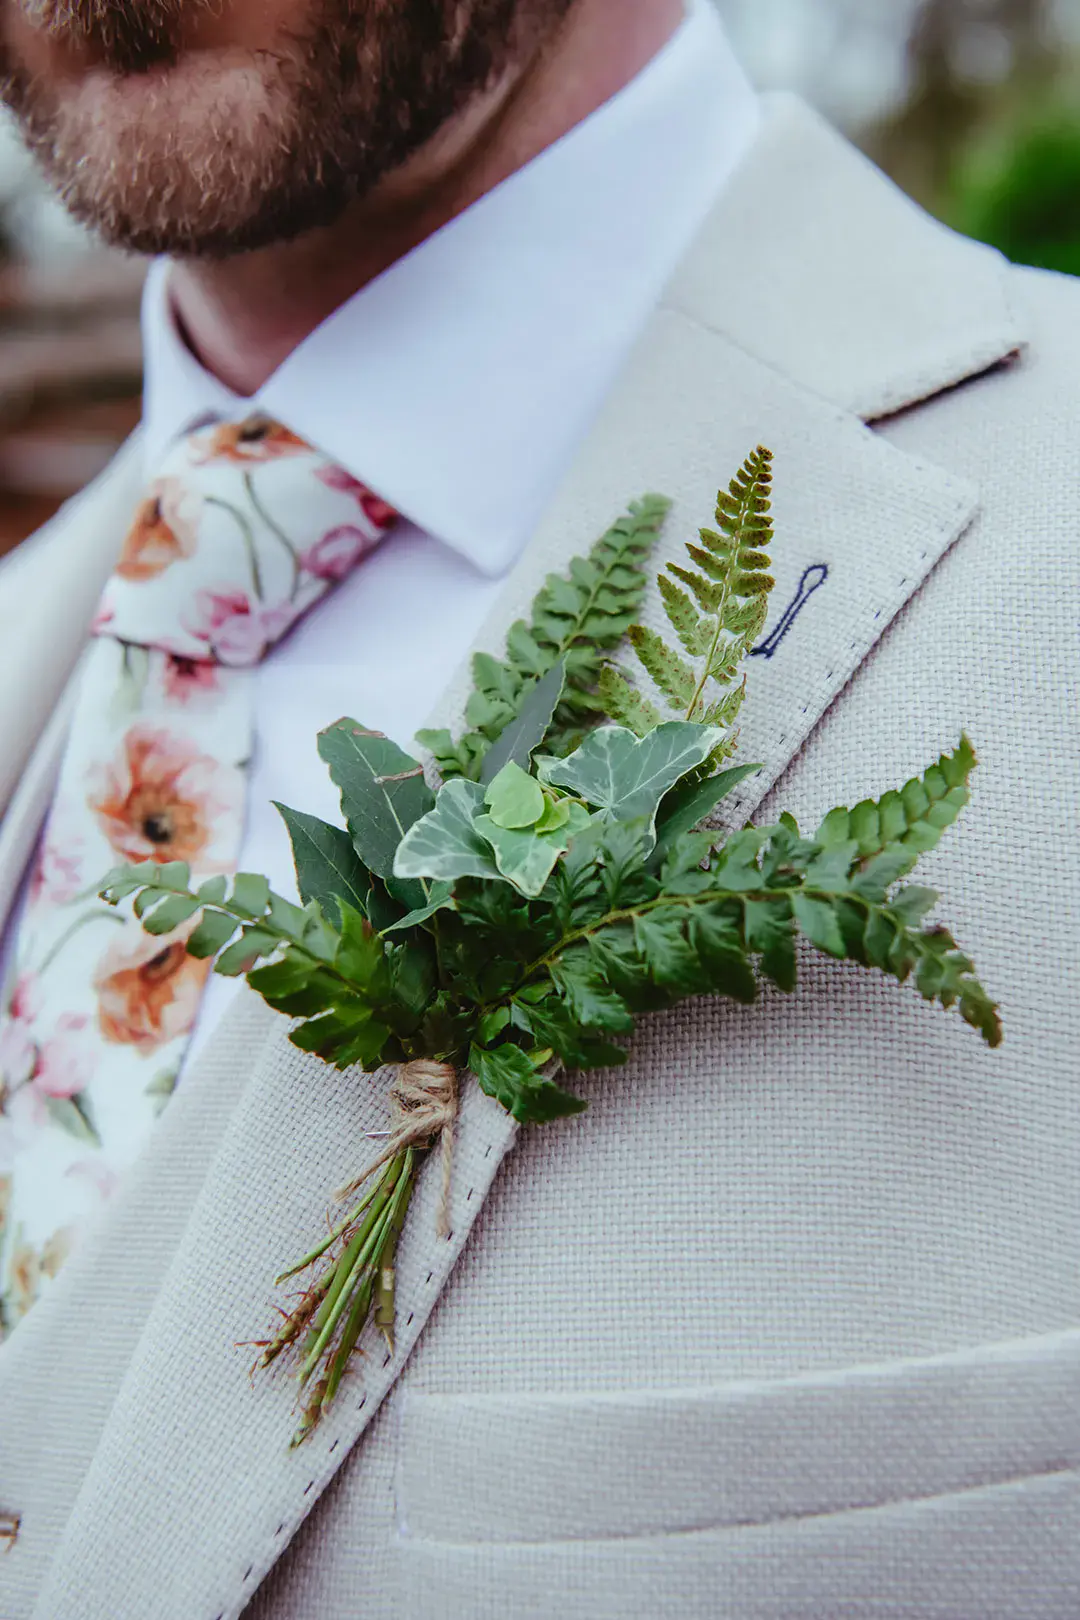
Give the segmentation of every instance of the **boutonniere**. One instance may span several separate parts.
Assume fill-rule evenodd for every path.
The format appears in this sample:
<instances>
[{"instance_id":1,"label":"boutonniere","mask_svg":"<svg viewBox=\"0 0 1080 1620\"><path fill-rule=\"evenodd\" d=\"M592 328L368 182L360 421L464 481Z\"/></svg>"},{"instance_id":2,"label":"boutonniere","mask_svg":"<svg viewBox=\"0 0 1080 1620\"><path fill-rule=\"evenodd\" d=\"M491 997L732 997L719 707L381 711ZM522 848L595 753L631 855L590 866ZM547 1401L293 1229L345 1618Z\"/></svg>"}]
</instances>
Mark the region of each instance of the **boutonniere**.
<instances>
[{"instance_id":1,"label":"boutonniere","mask_svg":"<svg viewBox=\"0 0 1080 1620\"><path fill-rule=\"evenodd\" d=\"M340 1212L310 1252L281 1272L277 1284L303 1280L278 1332L262 1349L261 1366L293 1355L303 1395L297 1443L310 1433L335 1399L365 1325L372 1319L393 1344L395 1252L421 1161L437 1150L448 1186L460 1075L467 1072L522 1125L541 1125L585 1108L565 1076L624 1063L638 1015L717 993L751 1004L763 979L793 992L798 935L826 954L886 973L962 1016L993 1047L1002 1039L997 1009L946 927L926 923L938 894L905 881L965 806L975 755L966 739L925 773L877 801L834 810L808 835L790 817L727 835L708 826L718 805L758 765L733 763L747 660L766 623L770 578L772 454L758 448L719 497L715 523L658 577L671 639L638 623L651 549L669 508L658 496L641 500L563 577L549 576L528 622L511 628L504 661L478 654L464 737L422 732L441 779L433 789L420 763L387 738L345 719L320 734L319 749L341 794L344 828L280 806L292 840L301 906L272 893L263 876L214 877L194 891L184 864L126 866L111 874L102 893L112 904L131 898L146 931L161 936L196 919L185 948L226 975L243 975L270 1005L296 1021L289 1039L339 1068L390 1066L387 1145L335 1197ZM613 660L621 647L637 662L637 680Z\"/></svg>"}]
</instances>

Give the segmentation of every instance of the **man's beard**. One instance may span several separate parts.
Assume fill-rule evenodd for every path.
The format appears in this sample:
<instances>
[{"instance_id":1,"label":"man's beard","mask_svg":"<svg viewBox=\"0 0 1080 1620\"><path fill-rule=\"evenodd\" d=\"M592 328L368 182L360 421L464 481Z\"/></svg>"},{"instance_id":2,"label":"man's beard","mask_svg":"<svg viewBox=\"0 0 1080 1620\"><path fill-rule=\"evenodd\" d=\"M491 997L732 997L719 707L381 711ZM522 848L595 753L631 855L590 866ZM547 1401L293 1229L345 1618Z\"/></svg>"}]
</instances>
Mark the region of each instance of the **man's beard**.
<instances>
[{"instance_id":1,"label":"man's beard","mask_svg":"<svg viewBox=\"0 0 1080 1620\"><path fill-rule=\"evenodd\" d=\"M407 160L549 33L574 0L317 0L293 32L265 49L192 64L179 40L196 11L213 11L219 0L34 0L28 14L63 45L93 52L93 92L32 74L9 47L0 45L0 94L15 111L29 143L70 212L109 241L142 252L219 258L268 245L331 223Z\"/></svg>"}]
</instances>

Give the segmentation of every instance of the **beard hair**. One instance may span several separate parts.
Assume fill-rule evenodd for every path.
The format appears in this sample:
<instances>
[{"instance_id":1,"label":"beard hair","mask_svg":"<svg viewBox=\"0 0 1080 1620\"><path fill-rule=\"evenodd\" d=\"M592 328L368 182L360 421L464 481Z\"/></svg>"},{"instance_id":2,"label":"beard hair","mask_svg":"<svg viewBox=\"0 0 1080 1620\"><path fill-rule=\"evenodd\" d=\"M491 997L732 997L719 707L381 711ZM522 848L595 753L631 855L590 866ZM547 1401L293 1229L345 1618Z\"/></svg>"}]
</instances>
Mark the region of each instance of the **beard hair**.
<instances>
[{"instance_id":1,"label":"beard hair","mask_svg":"<svg viewBox=\"0 0 1080 1620\"><path fill-rule=\"evenodd\" d=\"M261 248L330 224L424 146L480 93L544 40L575 0L314 0L315 10L292 34L220 72L214 82L176 91L166 74L146 83L134 113L120 86L103 73L95 97L77 113L79 98L26 71L7 47L0 47L0 94L16 113L29 145L71 213L112 244L143 253L219 258ZM89 43L111 75L146 74L182 61L179 32L193 5L211 9L221 0L32 0L51 36Z\"/></svg>"}]
</instances>

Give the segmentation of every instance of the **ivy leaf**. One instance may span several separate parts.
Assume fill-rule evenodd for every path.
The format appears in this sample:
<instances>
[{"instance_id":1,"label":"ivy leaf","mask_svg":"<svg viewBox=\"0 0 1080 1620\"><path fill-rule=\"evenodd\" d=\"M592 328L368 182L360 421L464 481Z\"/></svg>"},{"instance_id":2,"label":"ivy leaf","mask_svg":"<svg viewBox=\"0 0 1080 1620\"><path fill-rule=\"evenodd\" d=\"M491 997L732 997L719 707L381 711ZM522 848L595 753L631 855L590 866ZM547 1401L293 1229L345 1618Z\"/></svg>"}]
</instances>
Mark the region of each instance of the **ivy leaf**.
<instances>
[{"instance_id":1,"label":"ivy leaf","mask_svg":"<svg viewBox=\"0 0 1080 1620\"><path fill-rule=\"evenodd\" d=\"M475 830L491 845L499 873L527 898L536 898L544 888L559 858L567 849L575 836L589 826L591 818L582 805L570 804L566 823L542 834L537 828L511 829L499 827L490 816L480 815L474 823Z\"/></svg>"},{"instance_id":2,"label":"ivy leaf","mask_svg":"<svg viewBox=\"0 0 1080 1620\"><path fill-rule=\"evenodd\" d=\"M369 917L373 890L372 874L362 862L350 837L344 830L326 823L314 816L291 809L275 801L275 807L283 819L291 841L299 893L305 904L313 900L319 904L329 921L337 927L339 923L338 898L342 899Z\"/></svg>"},{"instance_id":3,"label":"ivy leaf","mask_svg":"<svg viewBox=\"0 0 1080 1620\"><path fill-rule=\"evenodd\" d=\"M474 825L476 818L483 813L484 789L478 784L457 778L441 788L432 810L410 828L398 848L394 866L398 878L428 878L450 882L462 877L497 878L501 876L490 844L481 837Z\"/></svg>"},{"instance_id":4,"label":"ivy leaf","mask_svg":"<svg viewBox=\"0 0 1080 1620\"><path fill-rule=\"evenodd\" d=\"M640 740L627 728L607 726L592 732L578 750L562 761L545 761L541 772L547 782L569 789L615 821L645 820L652 833L657 810L665 794L680 780L705 762L725 735L719 731L687 722L671 721L660 726Z\"/></svg>"},{"instance_id":5,"label":"ivy leaf","mask_svg":"<svg viewBox=\"0 0 1080 1620\"><path fill-rule=\"evenodd\" d=\"M394 877L394 858L403 836L434 807L435 799L425 781L420 764L382 734L366 730L350 719L342 719L319 735L317 748L341 794L342 810L357 854L369 870L386 881ZM427 895L415 894L405 902L411 906L424 904Z\"/></svg>"},{"instance_id":6,"label":"ivy leaf","mask_svg":"<svg viewBox=\"0 0 1080 1620\"><path fill-rule=\"evenodd\" d=\"M548 805L540 782L514 761L509 761L489 783L484 800L490 820L500 829L515 830L535 827L544 815Z\"/></svg>"},{"instance_id":7,"label":"ivy leaf","mask_svg":"<svg viewBox=\"0 0 1080 1620\"><path fill-rule=\"evenodd\" d=\"M566 679L566 660L561 657L528 693L519 711L502 732L486 756L480 774L480 782L485 785L493 783L506 765L512 762L527 771L534 751L542 745L562 696ZM519 636L528 636L523 627L519 626ZM535 643L529 638L530 657ZM514 650L508 642L508 651Z\"/></svg>"},{"instance_id":8,"label":"ivy leaf","mask_svg":"<svg viewBox=\"0 0 1080 1620\"><path fill-rule=\"evenodd\" d=\"M484 1092L495 1099L520 1123L545 1123L582 1112L587 1105L584 1101L566 1092L539 1074L526 1053L510 1043L492 1050L475 1044L470 1048L469 1065Z\"/></svg>"}]
</instances>

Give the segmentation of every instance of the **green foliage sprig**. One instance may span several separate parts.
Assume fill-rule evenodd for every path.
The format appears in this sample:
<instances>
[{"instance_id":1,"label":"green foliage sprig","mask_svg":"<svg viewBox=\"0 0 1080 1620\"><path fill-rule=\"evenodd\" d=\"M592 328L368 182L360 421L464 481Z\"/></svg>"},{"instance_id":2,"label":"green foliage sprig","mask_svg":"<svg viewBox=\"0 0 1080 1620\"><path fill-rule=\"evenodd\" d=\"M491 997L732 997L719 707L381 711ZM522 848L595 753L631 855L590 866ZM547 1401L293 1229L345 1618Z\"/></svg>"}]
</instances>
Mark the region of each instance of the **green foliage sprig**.
<instances>
[{"instance_id":1,"label":"green foliage sprig","mask_svg":"<svg viewBox=\"0 0 1080 1620\"><path fill-rule=\"evenodd\" d=\"M608 653L619 645L639 612L648 579L645 565L671 504L658 495L645 495L596 544L587 557L574 559L565 575L550 575L534 602L530 622L517 621L508 633L504 661L480 652L473 659L474 688L464 708L469 731L456 743L448 730L421 731L416 739L432 754L444 781L458 776L478 781L485 755L517 716L533 687L561 661L566 675L556 715L547 735L547 747L561 753L607 713L596 690Z\"/></svg>"},{"instance_id":2,"label":"green foliage sprig","mask_svg":"<svg viewBox=\"0 0 1080 1620\"><path fill-rule=\"evenodd\" d=\"M627 635L638 660L668 705L690 721L722 727L730 733L717 750L718 761L735 751L734 728L745 696L744 662L767 621L768 597L773 588L768 552L772 541L772 453L760 446L747 459L725 492L718 493L715 529L701 528L699 545L686 546L693 569L672 561L657 582L666 615L689 661L650 628L633 624ZM598 692L607 716L643 736L662 721L662 713L610 663L602 672Z\"/></svg>"},{"instance_id":3,"label":"green foliage sprig","mask_svg":"<svg viewBox=\"0 0 1080 1620\"><path fill-rule=\"evenodd\" d=\"M743 661L764 625L769 579L771 454L758 449L719 498L717 526L687 550L693 569L670 563L659 584L667 616L690 662L627 616L643 595L645 559L666 507L655 496L637 505L563 581L549 576L528 626L515 625L506 663L479 660L466 737L430 736L448 777L434 794L419 763L386 738L346 719L320 734L319 749L341 794L344 828L279 806L292 838L301 906L274 895L265 879L246 874L193 887L183 864L124 867L109 876L103 896L114 904L131 898L146 930L161 935L188 928L187 950L248 981L273 1007L296 1021L289 1039L335 1066L434 1063L452 1075L464 1069L521 1124L538 1125L581 1111L585 1102L561 1083L564 1073L624 1064L637 1016L707 994L752 1004L765 980L788 994L796 988L797 942L914 984L926 1000L953 1008L993 1047L1002 1039L998 1010L948 929L926 922L939 896L905 881L966 805L975 757L967 738L923 775L879 800L834 810L809 837L790 818L727 835L701 825L756 765L722 767L744 690ZM307 1436L333 1400L370 1316L392 1342L394 1254L426 1143L402 1139L328 1237L278 1281L305 1271L312 1280L262 1355L267 1365L295 1346L306 1400L297 1439ZM624 633L659 691L685 711L669 721L603 661Z\"/></svg>"}]
</instances>

